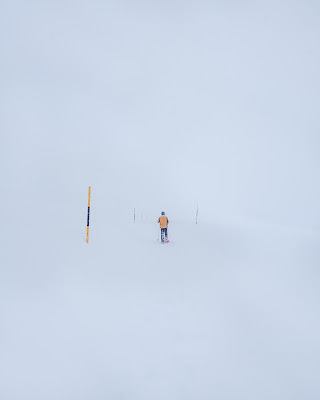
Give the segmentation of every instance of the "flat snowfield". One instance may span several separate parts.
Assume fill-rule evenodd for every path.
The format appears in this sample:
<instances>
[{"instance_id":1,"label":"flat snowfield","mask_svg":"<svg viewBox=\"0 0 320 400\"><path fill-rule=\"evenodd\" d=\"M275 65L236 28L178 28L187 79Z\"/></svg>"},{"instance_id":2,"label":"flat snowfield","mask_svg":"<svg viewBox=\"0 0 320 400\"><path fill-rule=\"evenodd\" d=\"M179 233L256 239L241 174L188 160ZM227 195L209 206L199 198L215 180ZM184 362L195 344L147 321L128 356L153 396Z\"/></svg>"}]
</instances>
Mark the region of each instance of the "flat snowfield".
<instances>
[{"instance_id":1,"label":"flat snowfield","mask_svg":"<svg viewBox=\"0 0 320 400\"><path fill-rule=\"evenodd\" d=\"M319 233L293 231L268 226L248 225L178 223L173 220L169 225L170 243L162 245L158 240L157 223L111 224L108 230L92 229L89 246L83 239L50 254L42 251L43 261L34 253L34 259L26 258L26 264L14 267L15 255L4 270L2 281L2 310L4 317L0 337L3 345L1 355L2 399L137 399L284 399L316 399L319 391L320 318L319 272L320 246Z\"/></svg>"}]
</instances>

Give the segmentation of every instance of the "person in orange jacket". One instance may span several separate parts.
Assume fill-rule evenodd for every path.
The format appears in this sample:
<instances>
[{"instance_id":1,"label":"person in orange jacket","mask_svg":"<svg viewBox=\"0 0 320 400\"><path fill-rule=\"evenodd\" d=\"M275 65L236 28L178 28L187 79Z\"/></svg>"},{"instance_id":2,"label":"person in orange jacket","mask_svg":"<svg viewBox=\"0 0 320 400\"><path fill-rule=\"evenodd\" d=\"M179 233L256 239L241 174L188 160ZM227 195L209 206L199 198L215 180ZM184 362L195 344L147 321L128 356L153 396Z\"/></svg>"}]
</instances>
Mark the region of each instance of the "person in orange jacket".
<instances>
[{"instance_id":1,"label":"person in orange jacket","mask_svg":"<svg viewBox=\"0 0 320 400\"><path fill-rule=\"evenodd\" d=\"M161 233L161 240L162 244L164 241L164 237L167 241L168 239L168 234L167 229L169 222L168 218L165 216L165 212L162 212L161 215L158 220L158 223L160 223Z\"/></svg>"}]
</instances>

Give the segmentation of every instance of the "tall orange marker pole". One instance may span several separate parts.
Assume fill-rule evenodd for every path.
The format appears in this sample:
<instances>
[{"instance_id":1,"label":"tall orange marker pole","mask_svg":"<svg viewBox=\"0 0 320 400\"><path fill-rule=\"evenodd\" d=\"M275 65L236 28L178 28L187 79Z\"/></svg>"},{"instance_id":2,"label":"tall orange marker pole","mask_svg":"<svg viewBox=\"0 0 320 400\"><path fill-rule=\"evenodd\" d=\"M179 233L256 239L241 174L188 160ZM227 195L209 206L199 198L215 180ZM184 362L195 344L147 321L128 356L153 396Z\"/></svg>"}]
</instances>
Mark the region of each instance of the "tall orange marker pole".
<instances>
[{"instance_id":1,"label":"tall orange marker pole","mask_svg":"<svg viewBox=\"0 0 320 400\"><path fill-rule=\"evenodd\" d=\"M196 225L198 222L198 205L197 203L197 207L196 218Z\"/></svg>"},{"instance_id":2,"label":"tall orange marker pole","mask_svg":"<svg viewBox=\"0 0 320 400\"><path fill-rule=\"evenodd\" d=\"M91 191L91 187L89 187L88 194L88 205L87 222L87 231L86 242L89 243L89 225L90 211L90 207Z\"/></svg>"}]
</instances>

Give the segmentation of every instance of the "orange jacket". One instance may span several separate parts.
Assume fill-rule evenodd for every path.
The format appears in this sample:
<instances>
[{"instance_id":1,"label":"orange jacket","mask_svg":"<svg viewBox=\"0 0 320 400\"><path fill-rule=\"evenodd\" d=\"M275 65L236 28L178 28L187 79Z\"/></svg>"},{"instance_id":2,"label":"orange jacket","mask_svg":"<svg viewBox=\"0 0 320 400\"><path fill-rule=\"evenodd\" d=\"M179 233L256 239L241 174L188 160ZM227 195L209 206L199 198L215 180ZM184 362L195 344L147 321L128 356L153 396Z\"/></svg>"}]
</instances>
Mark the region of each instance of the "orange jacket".
<instances>
[{"instance_id":1,"label":"orange jacket","mask_svg":"<svg viewBox=\"0 0 320 400\"><path fill-rule=\"evenodd\" d=\"M167 217L165 216L161 216L160 218L159 216L158 223L160 223L161 230L162 229L167 228L169 221Z\"/></svg>"}]
</instances>

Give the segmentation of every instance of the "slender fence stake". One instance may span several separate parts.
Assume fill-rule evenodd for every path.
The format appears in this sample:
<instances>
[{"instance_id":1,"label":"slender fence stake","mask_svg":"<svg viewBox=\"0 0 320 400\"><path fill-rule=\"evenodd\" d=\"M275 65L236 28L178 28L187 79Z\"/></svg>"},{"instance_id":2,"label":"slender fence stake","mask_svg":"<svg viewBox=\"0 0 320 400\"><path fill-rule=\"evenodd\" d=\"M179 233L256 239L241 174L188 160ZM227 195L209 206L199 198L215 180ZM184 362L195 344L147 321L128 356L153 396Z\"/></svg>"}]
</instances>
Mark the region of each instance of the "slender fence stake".
<instances>
[{"instance_id":1,"label":"slender fence stake","mask_svg":"<svg viewBox=\"0 0 320 400\"><path fill-rule=\"evenodd\" d=\"M198 224L198 205L197 203L197 207L196 218L196 224Z\"/></svg>"},{"instance_id":2,"label":"slender fence stake","mask_svg":"<svg viewBox=\"0 0 320 400\"><path fill-rule=\"evenodd\" d=\"M87 222L87 231L86 242L89 243L89 225L90 211L90 207L91 191L91 187L89 187L88 194L88 205Z\"/></svg>"}]
</instances>

